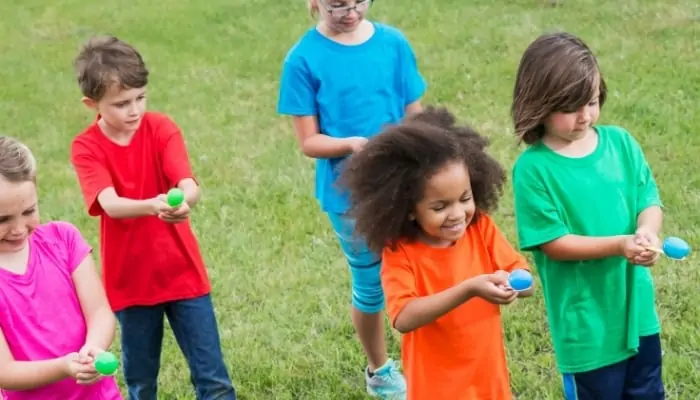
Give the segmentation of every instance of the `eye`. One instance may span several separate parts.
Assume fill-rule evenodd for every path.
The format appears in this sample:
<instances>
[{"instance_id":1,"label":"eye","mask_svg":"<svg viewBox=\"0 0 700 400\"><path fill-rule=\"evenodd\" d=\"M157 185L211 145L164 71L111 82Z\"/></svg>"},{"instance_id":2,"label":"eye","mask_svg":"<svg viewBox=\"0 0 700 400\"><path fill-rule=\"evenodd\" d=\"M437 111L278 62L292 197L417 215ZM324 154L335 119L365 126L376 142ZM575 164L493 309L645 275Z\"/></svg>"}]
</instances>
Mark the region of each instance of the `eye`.
<instances>
[{"instance_id":1,"label":"eye","mask_svg":"<svg viewBox=\"0 0 700 400\"><path fill-rule=\"evenodd\" d=\"M25 210L22 215L24 216L28 216L34 214L36 210L37 209L33 208L31 209Z\"/></svg>"},{"instance_id":2,"label":"eye","mask_svg":"<svg viewBox=\"0 0 700 400\"><path fill-rule=\"evenodd\" d=\"M0 224L2 224L8 222L10 218L6 216L2 216L4 217L0 217Z\"/></svg>"}]
</instances>

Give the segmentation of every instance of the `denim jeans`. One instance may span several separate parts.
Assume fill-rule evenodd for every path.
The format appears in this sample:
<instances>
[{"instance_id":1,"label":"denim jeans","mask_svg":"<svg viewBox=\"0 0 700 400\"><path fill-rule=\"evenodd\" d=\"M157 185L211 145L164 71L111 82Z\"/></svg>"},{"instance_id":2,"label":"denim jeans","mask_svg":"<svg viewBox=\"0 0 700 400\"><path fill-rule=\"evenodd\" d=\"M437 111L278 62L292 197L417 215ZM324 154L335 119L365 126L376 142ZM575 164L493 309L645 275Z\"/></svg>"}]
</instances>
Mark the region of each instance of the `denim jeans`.
<instances>
[{"instance_id":1,"label":"denim jeans","mask_svg":"<svg viewBox=\"0 0 700 400\"><path fill-rule=\"evenodd\" d=\"M190 377L198 400L236 400L236 393L223 360L217 324L210 295L206 295L198 298L171 302L153 306L137 306L128 308L116 313L121 329L121 340L124 375L130 400L157 400L157 379L159 371L164 327L164 315L167 317L177 342L187 361L190 371Z\"/></svg>"}]
</instances>

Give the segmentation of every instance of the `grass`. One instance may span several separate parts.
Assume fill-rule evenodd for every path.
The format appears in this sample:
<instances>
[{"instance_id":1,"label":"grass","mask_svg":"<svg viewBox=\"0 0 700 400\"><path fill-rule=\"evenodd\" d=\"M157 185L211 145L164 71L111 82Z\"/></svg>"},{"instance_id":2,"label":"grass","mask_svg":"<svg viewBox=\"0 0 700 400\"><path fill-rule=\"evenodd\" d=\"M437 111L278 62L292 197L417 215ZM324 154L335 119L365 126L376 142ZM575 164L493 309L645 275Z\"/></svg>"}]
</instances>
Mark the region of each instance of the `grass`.
<instances>
[{"instance_id":1,"label":"grass","mask_svg":"<svg viewBox=\"0 0 700 400\"><path fill-rule=\"evenodd\" d=\"M26 0L0 3L0 49L0 132L21 138L33 148L39 160L43 219L67 219L77 224L91 243L97 247L98 222L87 217L68 158L69 140L95 117L82 107L70 64L80 44L91 34L113 33L139 47L152 72L149 107L171 114L185 132L196 173L203 184L204 199L192 217L210 271L226 359L241 399L364 399L363 357L349 320L349 276L330 227L313 198L313 163L299 154L289 122L275 114L280 66L286 51L311 24L302 1L244 0L180 0L112 2ZM700 125L700 8L694 0L565 1L562 7L548 8L545 0L489 1L378 1L370 17L399 26L411 40L430 88L425 102L446 105L493 139L492 152L509 168L520 149L515 146L508 114L515 70L522 51L533 38L545 31L562 28L582 36L597 53L611 92L600 122L624 125L642 143L658 180L666 208L665 234L685 237L691 244L700 241L700 175L693 171L700 145L697 130ZM664 375L670 400L700 398L700 302L698 257L692 256L685 262L662 261L654 268L659 310L663 325ZM521 399L561 399L560 381L547 332L542 298L541 294L506 308L504 318L513 389ZM159 399L194 399L183 357L169 333L164 348ZM514 241L511 194L508 190L496 218ZM394 334L390 352L398 358L398 336Z\"/></svg>"}]
</instances>

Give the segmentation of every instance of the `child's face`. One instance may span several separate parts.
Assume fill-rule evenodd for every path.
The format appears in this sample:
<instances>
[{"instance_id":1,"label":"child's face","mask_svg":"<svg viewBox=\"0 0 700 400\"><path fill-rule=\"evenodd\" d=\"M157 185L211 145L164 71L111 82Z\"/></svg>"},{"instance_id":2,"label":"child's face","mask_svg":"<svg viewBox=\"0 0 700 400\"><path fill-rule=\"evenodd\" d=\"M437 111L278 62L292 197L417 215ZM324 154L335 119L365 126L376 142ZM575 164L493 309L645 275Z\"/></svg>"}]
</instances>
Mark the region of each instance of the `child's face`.
<instances>
[{"instance_id":1,"label":"child's face","mask_svg":"<svg viewBox=\"0 0 700 400\"><path fill-rule=\"evenodd\" d=\"M546 119L544 124L547 135L565 142L572 142L583 138L591 127L597 122L600 114L600 107L598 99L599 95L597 94L587 104L572 112L557 112L553 113Z\"/></svg>"},{"instance_id":2,"label":"child's face","mask_svg":"<svg viewBox=\"0 0 700 400\"><path fill-rule=\"evenodd\" d=\"M422 230L424 235L423 239L429 244L438 247L447 247L464 235L465 230L475 214L476 208L472 193L469 175L465 164L459 160L446 165L426 182L422 199L418 202L413 216Z\"/></svg>"},{"instance_id":3,"label":"child's face","mask_svg":"<svg viewBox=\"0 0 700 400\"><path fill-rule=\"evenodd\" d=\"M146 110L146 87L131 89L123 89L119 84L112 84L100 101L96 101L89 99L82 99L87 106L96 110L101 116L104 123L108 128L112 134L130 134L136 131L140 125L143 116Z\"/></svg>"},{"instance_id":4,"label":"child's face","mask_svg":"<svg viewBox=\"0 0 700 400\"><path fill-rule=\"evenodd\" d=\"M334 31L343 33L352 32L358 27L369 7L372 0L316 0L319 7L319 11L322 16L325 23L328 27Z\"/></svg>"},{"instance_id":5,"label":"child's face","mask_svg":"<svg viewBox=\"0 0 700 400\"><path fill-rule=\"evenodd\" d=\"M23 250L26 246L28 237L39 223L39 215L35 183L30 181L16 183L8 182L0 176L0 253L11 253Z\"/></svg>"}]
</instances>

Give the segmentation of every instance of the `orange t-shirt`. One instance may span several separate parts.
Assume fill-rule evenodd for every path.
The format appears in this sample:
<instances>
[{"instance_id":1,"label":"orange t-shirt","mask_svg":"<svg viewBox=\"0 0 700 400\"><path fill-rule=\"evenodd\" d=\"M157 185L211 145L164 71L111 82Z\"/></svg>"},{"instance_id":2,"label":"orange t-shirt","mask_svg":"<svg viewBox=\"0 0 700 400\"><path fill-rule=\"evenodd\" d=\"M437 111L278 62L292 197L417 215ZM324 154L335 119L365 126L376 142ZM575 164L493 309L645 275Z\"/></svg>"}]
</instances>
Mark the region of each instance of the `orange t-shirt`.
<instances>
[{"instance_id":1,"label":"orange t-shirt","mask_svg":"<svg viewBox=\"0 0 700 400\"><path fill-rule=\"evenodd\" d=\"M465 400L512 400L499 307L476 296L431 323L402 336L402 363L408 386L408 400L430 400L434 399ZM449 248L434 248L420 242L401 242L394 251L388 248L384 250L381 277L386 299L388 313L393 326L397 317L407 303L418 298L432 295L454 286L463 281L481 274L492 273L499 269L510 271L516 268L530 269L524 257L513 248L489 216L482 212L476 221L468 227L464 236Z\"/></svg>"},{"instance_id":2,"label":"orange t-shirt","mask_svg":"<svg viewBox=\"0 0 700 400\"><path fill-rule=\"evenodd\" d=\"M114 143L103 134L96 121L72 141L71 161L75 170L89 215L100 217L100 244L103 278L109 303L115 312L131 306L146 306L198 297L210 293L210 283L197 240L188 219L175 225L164 222L155 216L121 219L113 219L105 213L96 197L106 188L113 187L119 196L134 199L149 199L166 192L185 178L194 178L182 133L175 123L162 113L146 112L131 142L124 147Z\"/></svg>"}]
</instances>

